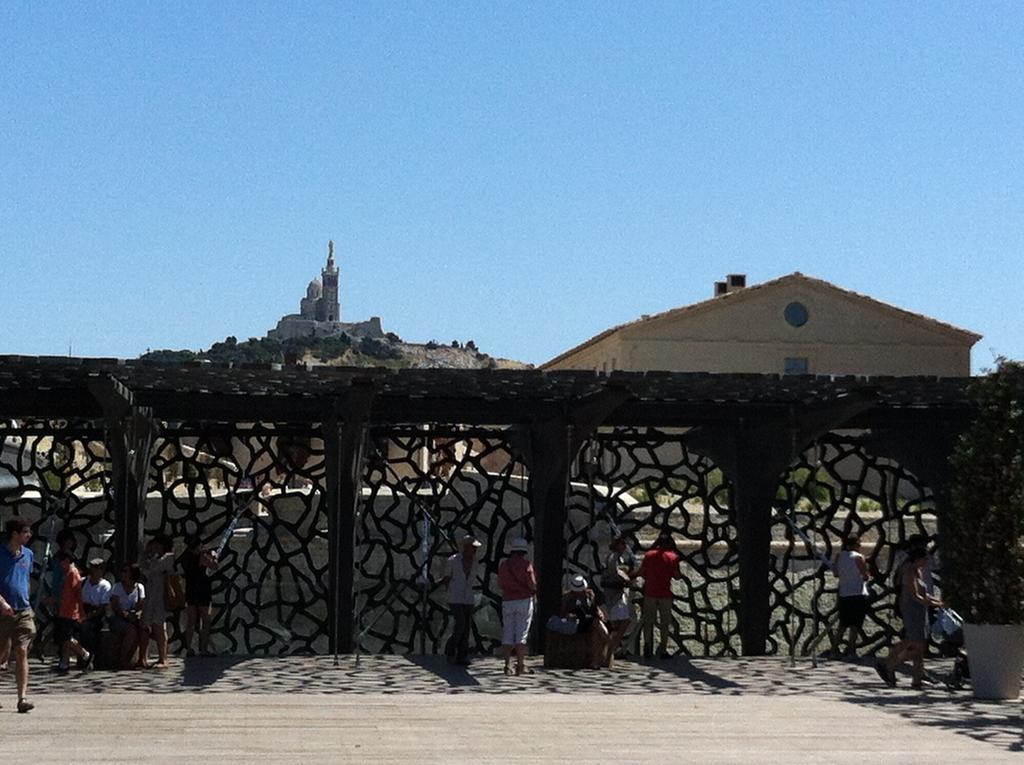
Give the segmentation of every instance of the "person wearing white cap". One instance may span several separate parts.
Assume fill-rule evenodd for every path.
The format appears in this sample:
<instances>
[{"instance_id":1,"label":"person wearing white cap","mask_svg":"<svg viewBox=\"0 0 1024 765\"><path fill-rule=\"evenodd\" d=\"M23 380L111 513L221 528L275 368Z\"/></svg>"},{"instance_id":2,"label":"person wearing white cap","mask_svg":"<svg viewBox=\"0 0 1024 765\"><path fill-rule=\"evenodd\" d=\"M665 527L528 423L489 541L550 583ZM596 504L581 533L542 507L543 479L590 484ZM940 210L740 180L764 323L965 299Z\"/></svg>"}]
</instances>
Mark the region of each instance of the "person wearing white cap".
<instances>
[{"instance_id":1,"label":"person wearing white cap","mask_svg":"<svg viewBox=\"0 0 1024 765\"><path fill-rule=\"evenodd\" d=\"M608 633L603 610L598 606L596 594L584 576L577 574L572 577L568 591L563 593L561 608L561 616L573 619L577 622L577 634L588 636L591 668L600 668L605 662L605 657Z\"/></svg>"},{"instance_id":2,"label":"person wearing white cap","mask_svg":"<svg viewBox=\"0 0 1024 765\"><path fill-rule=\"evenodd\" d=\"M513 540L510 550L510 555L500 564L498 572L498 581L503 597L502 611L503 635L504 671L506 675L511 674L511 658L514 653L517 659L515 674L520 675L533 673L525 667L526 645L533 614L533 599L537 589L536 575L533 566L527 558L528 544L524 538L520 537Z\"/></svg>"},{"instance_id":3,"label":"person wearing white cap","mask_svg":"<svg viewBox=\"0 0 1024 765\"><path fill-rule=\"evenodd\" d=\"M480 542L467 532L460 540L460 552L451 555L447 561L446 574L442 581L447 586L449 607L454 620L453 632L447 643L445 652L449 662L464 665L469 665L468 654L469 640L472 628L472 617L476 596L474 588L478 578L477 551L482 546Z\"/></svg>"}]
</instances>

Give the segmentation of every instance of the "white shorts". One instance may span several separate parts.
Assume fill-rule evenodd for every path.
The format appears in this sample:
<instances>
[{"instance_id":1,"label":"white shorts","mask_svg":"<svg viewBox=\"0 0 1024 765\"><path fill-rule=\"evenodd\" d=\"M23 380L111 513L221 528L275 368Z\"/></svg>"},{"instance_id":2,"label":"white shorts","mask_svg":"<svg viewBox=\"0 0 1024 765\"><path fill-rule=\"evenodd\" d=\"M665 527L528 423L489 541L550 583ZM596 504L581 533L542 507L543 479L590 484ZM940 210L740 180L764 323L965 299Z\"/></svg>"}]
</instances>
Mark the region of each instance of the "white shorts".
<instances>
[{"instance_id":1,"label":"white shorts","mask_svg":"<svg viewBox=\"0 0 1024 765\"><path fill-rule=\"evenodd\" d=\"M503 601L502 608L503 634L502 645L522 645L526 644L533 614L533 598Z\"/></svg>"}]
</instances>

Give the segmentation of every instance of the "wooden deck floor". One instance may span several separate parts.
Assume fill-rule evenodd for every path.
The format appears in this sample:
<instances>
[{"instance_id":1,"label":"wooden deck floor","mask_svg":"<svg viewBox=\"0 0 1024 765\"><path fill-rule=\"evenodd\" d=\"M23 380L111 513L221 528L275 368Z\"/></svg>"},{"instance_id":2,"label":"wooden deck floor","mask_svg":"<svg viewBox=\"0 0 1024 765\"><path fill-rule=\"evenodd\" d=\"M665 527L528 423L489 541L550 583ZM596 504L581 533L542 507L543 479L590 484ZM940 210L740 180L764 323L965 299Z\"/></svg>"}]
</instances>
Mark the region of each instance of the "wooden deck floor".
<instances>
[{"instance_id":1,"label":"wooden deck floor","mask_svg":"<svg viewBox=\"0 0 1024 765\"><path fill-rule=\"evenodd\" d=\"M868 665L829 663L815 669L778 659L673 661L661 663L625 663L610 671L539 671L531 677L505 678L496 659L483 659L468 670L451 668L435 658L368 657L358 666L347 656L336 667L329 657L277 659L222 659L178 661L168 672L98 673L60 677L35 663L31 694L38 708L28 715L14 714L12 677L0 675L0 737L5 753L22 753L34 762L171 762L207 757L210 762L449 762L694 762L709 763L882 762L1022 762L1020 703L975 703L967 693L936 688L924 693L883 687Z\"/></svg>"}]
</instances>

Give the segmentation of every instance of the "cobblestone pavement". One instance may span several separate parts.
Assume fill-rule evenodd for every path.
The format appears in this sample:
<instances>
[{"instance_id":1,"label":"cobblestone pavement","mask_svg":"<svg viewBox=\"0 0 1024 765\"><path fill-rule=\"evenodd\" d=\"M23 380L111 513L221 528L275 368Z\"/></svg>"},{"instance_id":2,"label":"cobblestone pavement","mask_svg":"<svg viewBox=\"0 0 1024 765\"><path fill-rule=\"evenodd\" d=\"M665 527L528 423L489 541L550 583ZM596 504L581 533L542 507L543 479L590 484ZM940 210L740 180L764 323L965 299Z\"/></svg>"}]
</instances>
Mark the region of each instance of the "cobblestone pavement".
<instances>
[{"instance_id":1,"label":"cobblestone pavement","mask_svg":"<svg viewBox=\"0 0 1024 765\"><path fill-rule=\"evenodd\" d=\"M869 663L823 662L818 667L777 658L667 660L650 662L621 662L612 670L543 670L537 661L536 674L506 678L497 659L483 657L468 668L452 667L439 657L342 656L336 664L331 657L222 658L175 660L170 670L58 675L38 662L33 663L31 689L38 710L16 720L22 726L52 725L52 710L78 710L87 729L96 724L88 710L121 709L127 717L151 715L159 729L164 716L205 714L221 721L220 730L241 724L232 717L235 709L270 710L268 724L296 715L300 729L307 719L363 720L357 731L378 730L354 756L366 754L390 739L379 732L406 718L395 709L422 709L427 717L444 709L468 731L490 718L499 728L511 708L520 722L541 715L533 725L540 732L564 715L570 730L591 719L606 719L603 733L621 737L667 715L705 747L702 757L724 762L744 761L748 749L754 761L795 761L779 757L787 751L798 759L841 760L847 751L852 761L868 752L904 752L915 760L955 749L958 761L985 761L1023 751L1020 702L977 702L967 690L951 690L940 684L921 692L911 690L906 676L895 690L882 686ZM13 677L0 675L0 738L13 722ZM511 759L538 762L575 753L561 753L558 727L547 749ZM360 737L351 731L329 751L302 751L305 759L344 757L345 746ZM770 759L751 734L771 738L784 732ZM667 752L630 749L640 762ZM388 760L388 750L374 756ZM485 749L473 757L487 759ZM937 676L946 668L936 664ZM432 761L424 749L422 760Z\"/></svg>"}]
</instances>

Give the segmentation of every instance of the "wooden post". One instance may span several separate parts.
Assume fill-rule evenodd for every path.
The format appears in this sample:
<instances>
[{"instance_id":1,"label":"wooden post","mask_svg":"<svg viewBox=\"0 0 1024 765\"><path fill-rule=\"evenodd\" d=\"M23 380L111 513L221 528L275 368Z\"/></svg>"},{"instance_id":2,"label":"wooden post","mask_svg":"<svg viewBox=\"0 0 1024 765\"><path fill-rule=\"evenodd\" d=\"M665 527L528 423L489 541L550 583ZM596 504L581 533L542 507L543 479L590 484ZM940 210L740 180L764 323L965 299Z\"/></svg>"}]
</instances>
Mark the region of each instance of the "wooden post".
<instances>
[{"instance_id":1,"label":"wooden post","mask_svg":"<svg viewBox=\"0 0 1024 765\"><path fill-rule=\"evenodd\" d=\"M766 654L770 623L770 552L773 506L778 482L793 460L810 442L874 405L874 393L867 391L834 400L790 407L788 415L761 416L755 422L742 418L720 427L694 429L687 437L687 447L712 459L730 480L734 488L732 501L738 541L740 590L737 614L743 656L758 656Z\"/></svg>"},{"instance_id":2,"label":"wooden post","mask_svg":"<svg viewBox=\"0 0 1024 765\"><path fill-rule=\"evenodd\" d=\"M737 617L743 656L763 656L767 650L770 621L770 581L772 506L779 475L771 469L761 470L752 457L750 443L740 443L740 457L733 481L733 498L738 547L738 560L740 585Z\"/></svg>"},{"instance_id":3,"label":"wooden post","mask_svg":"<svg viewBox=\"0 0 1024 765\"><path fill-rule=\"evenodd\" d=\"M362 476L366 438L366 429L374 393L373 385L355 381L344 399L338 401L322 427L325 449L326 471L326 507L328 523L329 563L328 602L330 651L335 654L355 651L355 528L362 487Z\"/></svg>"},{"instance_id":4,"label":"wooden post","mask_svg":"<svg viewBox=\"0 0 1024 765\"><path fill-rule=\"evenodd\" d=\"M530 505L534 520L534 551L538 582L537 607L535 618L534 644L537 651L543 651L544 633L543 626L550 616L559 613L562 590L562 581L566 548L564 531L567 519L566 490L568 482L570 442L570 428L566 420L556 420L534 425L530 429L530 454L529 489Z\"/></svg>"},{"instance_id":5,"label":"wooden post","mask_svg":"<svg viewBox=\"0 0 1024 765\"><path fill-rule=\"evenodd\" d=\"M107 424L107 448L111 459L114 526L114 558L120 564L138 561L142 552L145 527L149 464L153 446L160 429L148 409L136 406L132 392L112 376L91 378L88 384L91 393L102 407Z\"/></svg>"},{"instance_id":6,"label":"wooden post","mask_svg":"<svg viewBox=\"0 0 1024 765\"><path fill-rule=\"evenodd\" d=\"M544 626L550 616L559 613L566 553L567 492L572 461L584 441L609 415L632 395L628 389L614 386L577 400L570 406L567 415L531 424L523 453L529 468L529 498L534 521L534 549L538 583L537 608L534 620L534 646L537 651L543 651Z\"/></svg>"}]
</instances>

